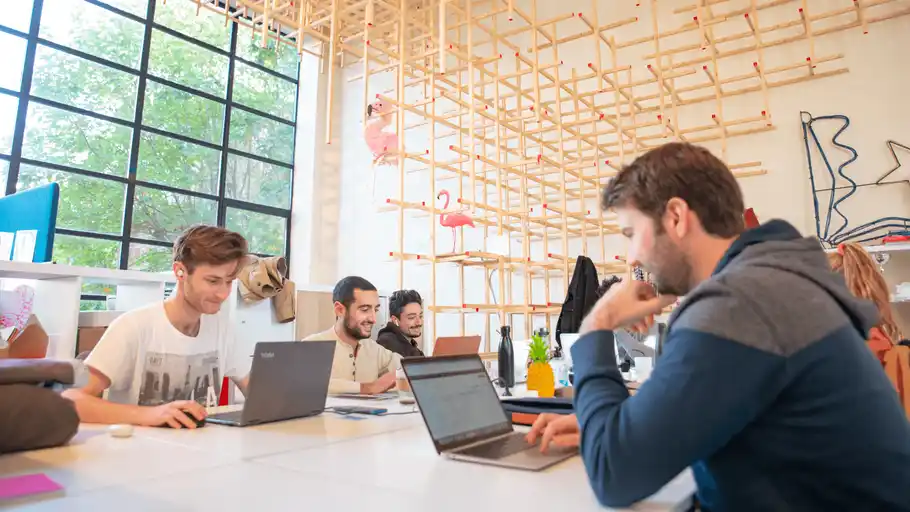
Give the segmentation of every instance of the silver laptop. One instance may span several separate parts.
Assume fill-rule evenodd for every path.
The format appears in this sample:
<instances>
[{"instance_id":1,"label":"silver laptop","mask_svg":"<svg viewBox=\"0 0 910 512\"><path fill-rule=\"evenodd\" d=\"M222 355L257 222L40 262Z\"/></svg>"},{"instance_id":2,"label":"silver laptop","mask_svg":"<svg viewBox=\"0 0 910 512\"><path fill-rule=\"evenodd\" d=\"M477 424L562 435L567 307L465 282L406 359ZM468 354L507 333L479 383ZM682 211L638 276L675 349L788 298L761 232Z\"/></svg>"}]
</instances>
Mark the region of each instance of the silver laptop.
<instances>
[{"instance_id":1,"label":"silver laptop","mask_svg":"<svg viewBox=\"0 0 910 512\"><path fill-rule=\"evenodd\" d=\"M536 471L541 470L576 455L578 451L552 448L545 454L540 452L540 445L529 445L523 433L515 432L511 422L504 410L481 359L477 354L425 358L403 358L401 363L430 435L439 454L452 459Z\"/></svg>"},{"instance_id":2,"label":"silver laptop","mask_svg":"<svg viewBox=\"0 0 910 512\"><path fill-rule=\"evenodd\" d=\"M336 341L307 342L258 342L255 347L248 391L242 410L212 414L206 418L206 422L241 427L317 415L324 412Z\"/></svg>"}]
</instances>

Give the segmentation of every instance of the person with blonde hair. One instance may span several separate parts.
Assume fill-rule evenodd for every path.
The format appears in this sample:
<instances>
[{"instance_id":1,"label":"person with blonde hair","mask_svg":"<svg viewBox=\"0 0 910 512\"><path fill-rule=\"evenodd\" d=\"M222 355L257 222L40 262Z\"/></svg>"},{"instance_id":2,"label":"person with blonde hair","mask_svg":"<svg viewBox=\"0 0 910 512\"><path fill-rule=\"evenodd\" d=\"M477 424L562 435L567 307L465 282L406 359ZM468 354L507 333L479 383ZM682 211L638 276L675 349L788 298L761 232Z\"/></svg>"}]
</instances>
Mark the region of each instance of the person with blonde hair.
<instances>
[{"instance_id":1,"label":"person with blonde hair","mask_svg":"<svg viewBox=\"0 0 910 512\"><path fill-rule=\"evenodd\" d=\"M829 264L837 272L843 274L848 288L853 295L873 302L880 314L879 324L871 328L868 336L867 345L881 363L889 379L894 386L901 404L910 420L910 346L898 345L902 337L893 315L887 284L869 253L859 243L842 243L837 246L837 251L828 255Z\"/></svg>"},{"instance_id":2,"label":"person with blonde hair","mask_svg":"<svg viewBox=\"0 0 910 512\"><path fill-rule=\"evenodd\" d=\"M842 243L837 246L837 252L828 254L829 263L833 270L843 275L848 288L853 295L873 302L880 314L880 323L871 328L867 342L869 347L884 364L885 355L902 337L894 318L890 302L888 287L875 262L866 250L859 243Z\"/></svg>"}]
</instances>

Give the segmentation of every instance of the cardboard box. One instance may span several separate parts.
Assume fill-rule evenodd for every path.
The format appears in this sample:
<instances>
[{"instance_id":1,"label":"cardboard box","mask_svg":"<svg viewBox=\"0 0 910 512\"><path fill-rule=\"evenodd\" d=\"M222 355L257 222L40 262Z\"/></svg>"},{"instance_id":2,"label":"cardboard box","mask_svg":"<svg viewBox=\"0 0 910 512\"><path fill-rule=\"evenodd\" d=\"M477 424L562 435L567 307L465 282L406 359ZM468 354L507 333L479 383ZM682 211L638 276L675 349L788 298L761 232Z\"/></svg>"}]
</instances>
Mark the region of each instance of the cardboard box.
<instances>
[{"instance_id":1,"label":"cardboard box","mask_svg":"<svg viewBox=\"0 0 910 512\"><path fill-rule=\"evenodd\" d=\"M76 353L77 355L90 352L97 344L105 332L108 327L79 327L77 334L77 348Z\"/></svg>"},{"instance_id":2,"label":"cardboard box","mask_svg":"<svg viewBox=\"0 0 910 512\"><path fill-rule=\"evenodd\" d=\"M42 358L46 357L49 341L49 337L37 317L33 313L30 317L24 329L20 332L16 329L11 336L8 348L4 349L0 349L0 358L14 358L19 359L38 358Z\"/></svg>"}]
</instances>

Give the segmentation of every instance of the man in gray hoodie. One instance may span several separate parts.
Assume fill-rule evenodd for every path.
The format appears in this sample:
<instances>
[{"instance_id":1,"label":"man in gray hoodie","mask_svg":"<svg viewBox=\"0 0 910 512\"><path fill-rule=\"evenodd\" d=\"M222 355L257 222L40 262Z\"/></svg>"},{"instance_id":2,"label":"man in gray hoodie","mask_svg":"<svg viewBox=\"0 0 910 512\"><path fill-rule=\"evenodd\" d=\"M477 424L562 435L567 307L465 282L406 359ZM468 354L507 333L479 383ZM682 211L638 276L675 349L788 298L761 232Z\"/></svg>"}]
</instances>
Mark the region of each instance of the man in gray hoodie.
<instances>
[{"instance_id":1,"label":"man in gray hoodie","mask_svg":"<svg viewBox=\"0 0 910 512\"><path fill-rule=\"evenodd\" d=\"M603 190L603 207L616 210L621 231L629 240L628 261L652 273L661 297L647 284L633 280L614 287L586 317L571 354L575 365L575 417L541 416L528 438L534 443L542 433L541 445L578 443L594 494L606 506L627 506L657 491L687 467L692 467L703 509L745 511L910 510L910 427L894 388L864 341L878 317L873 304L852 297L841 277L831 271L817 239L803 238L792 225L777 219L744 233L742 194L731 171L705 148L674 142L648 152L623 169ZM686 297L671 317L664 350L650 377L631 397L616 366L613 331L620 328L643 329L653 320L653 315L674 301L674 295Z\"/></svg>"}]
</instances>

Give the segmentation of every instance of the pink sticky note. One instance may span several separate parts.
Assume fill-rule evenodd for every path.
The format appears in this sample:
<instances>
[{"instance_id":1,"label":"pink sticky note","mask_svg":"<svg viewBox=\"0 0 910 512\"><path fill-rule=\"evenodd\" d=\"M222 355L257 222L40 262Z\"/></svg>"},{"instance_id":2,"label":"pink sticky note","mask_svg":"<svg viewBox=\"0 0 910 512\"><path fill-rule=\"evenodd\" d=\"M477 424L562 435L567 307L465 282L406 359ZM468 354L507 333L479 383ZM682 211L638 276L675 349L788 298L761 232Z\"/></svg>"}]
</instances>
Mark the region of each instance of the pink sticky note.
<instances>
[{"instance_id":1,"label":"pink sticky note","mask_svg":"<svg viewBox=\"0 0 910 512\"><path fill-rule=\"evenodd\" d=\"M39 494L59 491L64 488L43 474L32 474L12 477L0 478L0 499L10 499Z\"/></svg>"}]
</instances>

